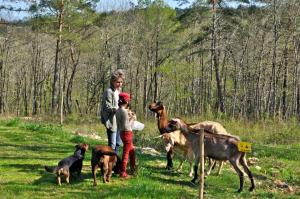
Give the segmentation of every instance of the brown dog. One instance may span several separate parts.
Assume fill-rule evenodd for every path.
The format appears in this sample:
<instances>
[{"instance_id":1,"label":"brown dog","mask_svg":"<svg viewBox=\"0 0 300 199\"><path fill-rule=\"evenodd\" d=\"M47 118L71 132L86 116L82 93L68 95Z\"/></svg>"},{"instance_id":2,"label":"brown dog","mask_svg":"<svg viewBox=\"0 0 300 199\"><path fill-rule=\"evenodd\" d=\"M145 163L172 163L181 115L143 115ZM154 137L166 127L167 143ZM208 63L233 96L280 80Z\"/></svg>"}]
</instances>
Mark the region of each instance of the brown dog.
<instances>
[{"instance_id":1,"label":"brown dog","mask_svg":"<svg viewBox=\"0 0 300 199\"><path fill-rule=\"evenodd\" d=\"M103 178L103 183L109 182L112 174L113 169L115 173L119 173L120 163L121 165L121 160L110 146L97 145L93 148L92 153L91 164L93 177L94 181L93 185L95 186L97 185L96 178L96 173L98 168L100 167Z\"/></svg>"},{"instance_id":2,"label":"brown dog","mask_svg":"<svg viewBox=\"0 0 300 199\"><path fill-rule=\"evenodd\" d=\"M45 170L52 173L56 173L56 178L58 185L61 185L61 175L64 175L65 178L67 183L69 184L70 175L73 173L77 172L78 177L79 176L81 172L82 168L82 165L85 153L88 149L88 144L84 144L86 143L82 144L79 144L75 146L76 150L75 149L74 155L67 157L60 161L57 166L51 168L47 166L45 166Z\"/></svg>"}]
</instances>

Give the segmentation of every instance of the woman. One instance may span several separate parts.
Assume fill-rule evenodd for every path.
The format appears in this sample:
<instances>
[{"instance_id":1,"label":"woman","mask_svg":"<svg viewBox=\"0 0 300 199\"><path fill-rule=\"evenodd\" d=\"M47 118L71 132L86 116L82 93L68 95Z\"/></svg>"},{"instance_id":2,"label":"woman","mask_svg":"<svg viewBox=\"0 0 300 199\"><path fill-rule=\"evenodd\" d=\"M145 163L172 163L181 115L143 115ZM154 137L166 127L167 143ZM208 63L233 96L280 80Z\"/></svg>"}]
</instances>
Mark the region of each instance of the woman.
<instances>
[{"instance_id":1,"label":"woman","mask_svg":"<svg viewBox=\"0 0 300 199\"><path fill-rule=\"evenodd\" d=\"M117 130L117 126L115 114L118 107L119 93L120 95L121 90L125 77L124 72L120 69L118 69L111 74L110 82L110 86L105 90L102 96L101 117L101 121L104 125L106 129L108 140L108 145L112 147L117 154L118 154L118 150L121 144L121 140L119 132Z\"/></svg>"}]
</instances>

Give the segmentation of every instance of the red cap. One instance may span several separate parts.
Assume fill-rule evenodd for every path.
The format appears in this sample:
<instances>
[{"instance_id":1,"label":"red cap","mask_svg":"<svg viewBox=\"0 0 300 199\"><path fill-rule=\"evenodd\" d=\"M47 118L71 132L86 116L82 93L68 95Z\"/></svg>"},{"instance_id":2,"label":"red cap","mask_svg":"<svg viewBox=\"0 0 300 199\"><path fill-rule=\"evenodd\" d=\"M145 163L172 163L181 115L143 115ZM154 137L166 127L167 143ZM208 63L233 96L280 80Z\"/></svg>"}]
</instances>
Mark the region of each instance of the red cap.
<instances>
[{"instance_id":1,"label":"red cap","mask_svg":"<svg viewBox=\"0 0 300 199\"><path fill-rule=\"evenodd\" d=\"M125 102L129 103L129 102L131 99L130 94L125 92L121 92L119 95L119 97L120 99L125 101Z\"/></svg>"}]
</instances>

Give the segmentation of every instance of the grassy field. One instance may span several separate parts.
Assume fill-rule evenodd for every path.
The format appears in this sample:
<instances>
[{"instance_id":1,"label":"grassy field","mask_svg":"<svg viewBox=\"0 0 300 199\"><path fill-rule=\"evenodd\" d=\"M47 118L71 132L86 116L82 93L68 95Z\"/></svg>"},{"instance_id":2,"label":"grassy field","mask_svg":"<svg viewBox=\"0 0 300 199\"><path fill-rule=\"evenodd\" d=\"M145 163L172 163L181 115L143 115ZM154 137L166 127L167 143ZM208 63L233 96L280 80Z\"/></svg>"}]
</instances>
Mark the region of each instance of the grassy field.
<instances>
[{"instance_id":1,"label":"grassy field","mask_svg":"<svg viewBox=\"0 0 300 199\"><path fill-rule=\"evenodd\" d=\"M47 123L23 121L16 119L0 120L0 198L111 198L198 198L198 187L190 184L191 178L187 176L188 170L188 164L184 165L184 172L166 171L165 166L166 162L165 153L161 150L162 154L156 156L137 150L139 170L138 176L126 181L122 181L116 176L112 176L112 182L108 184L103 184L100 177L100 172L98 172L98 186L93 188L90 167L91 149L87 152L84 164L82 178L71 179L71 185L63 183L61 187L56 185L54 175L44 171L43 165L56 165L59 160L73 153L75 144L79 142L86 142L93 146L97 144L106 144L106 138L102 127L85 123L67 125L63 127ZM241 193L236 193L239 186L238 177L227 162L220 176L215 175L216 171L206 179L205 198L248 198L300 198L300 145L297 141L300 135L299 126L278 124L277 130L273 127L267 132L268 124L252 124L242 123L238 125L228 122L226 127L231 132L235 132L244 139L253 142L253 151L247 157L257 157L259 162L249 167L255 176L257 188L254 192L249 193L250 181L245 176L245 190ZM146 127L143 131L136 134L135 145L139 147L151 146L160 149L164 148L161 141L151 139L151 137L158 134L154 120L146 123ZM98 140L92 138L75 135L75 131L90 134L97 132L102 139ZM292 133L292 135L271 134L280 130ZM175 156L175 166L177 166L179 157ZM244 133L243 128L252 133ZM262 141L261 136L267 138Z\"/></svg>"}]
</instances>

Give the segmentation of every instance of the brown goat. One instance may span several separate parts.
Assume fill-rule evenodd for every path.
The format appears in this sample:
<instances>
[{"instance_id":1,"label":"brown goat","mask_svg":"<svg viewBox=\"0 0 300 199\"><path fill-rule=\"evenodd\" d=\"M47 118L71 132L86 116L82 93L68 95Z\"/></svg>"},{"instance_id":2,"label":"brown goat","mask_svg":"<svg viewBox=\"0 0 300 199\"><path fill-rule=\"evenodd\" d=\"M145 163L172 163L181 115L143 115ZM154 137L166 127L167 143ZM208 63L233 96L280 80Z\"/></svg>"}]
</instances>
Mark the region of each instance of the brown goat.
<instances>
[{"instance_id":1,"label":"brown goat","mask_svg":"<svg viewBox=\"0 0 300 199\"><path fill-rule=\"evenodd\" d=\"M240 163L248 176L251 182L251 186L249 191L253 191L255 187L253 176L247 165L246 160L246 153L238 151L238 147L237 146L240 141L240 139L234 136L229 135L225 135L215 134L208 131L204 129L205 132L204 137L204 156L212 158L216 160L221 160L223 161L228 160L234 168L238 175L240 179L240 187L238 191L239 192L243 191L244 182L243 173L238 165ZM170 120L166 128L171 131L177 130L181 130L181 132L185 135L186 139L191 142L193 151L195 155L195 163L194 168L195 174L192 182L193 184L198 177L197 171L200 159L199 148L199 137L200 130L192 128L180 119L178 118Z\"/></svg>"},{"instance_id":2,"label":"brown goat","mask_svg":"<svg viewBox=\"0 0 300 199\"><path fill-rule=\"evenodd\" d=\"M169 169L173 168L173 163L172 159L174 152L174 146L184 152L183 153L184 159L182 159L177 170L180 171L182 170L183 161L188 160L190 164L190 169L189 176L192 176L193 169L192 165L193 157L189 152L192 151L190 142L185 138L179 130L171 132L167 132L166 128L168 124L168 117L166 108L161 101L157 101L159 102L154 101L149 105L149 109L153 112L156 113L158 129L159 129L161 135L165 133L171 133L172 136L168 136L163 138L165 142L171 141L175 144L167 150L167 168ZM211 121L205 121L195 124L191 124L191 127L196 128L203 128L211 132L219 134L228 134L224 127L220 123ZM209 168L206 174L209 175L214 165L214 162L210 162ZM223 161L221 161L219 166L218 175L220 174L223 165ZM171 139L173 140L166 140Z\"/></svg>"}]
</instances>

